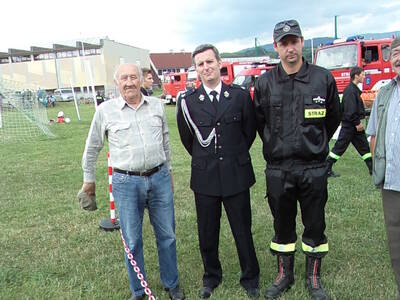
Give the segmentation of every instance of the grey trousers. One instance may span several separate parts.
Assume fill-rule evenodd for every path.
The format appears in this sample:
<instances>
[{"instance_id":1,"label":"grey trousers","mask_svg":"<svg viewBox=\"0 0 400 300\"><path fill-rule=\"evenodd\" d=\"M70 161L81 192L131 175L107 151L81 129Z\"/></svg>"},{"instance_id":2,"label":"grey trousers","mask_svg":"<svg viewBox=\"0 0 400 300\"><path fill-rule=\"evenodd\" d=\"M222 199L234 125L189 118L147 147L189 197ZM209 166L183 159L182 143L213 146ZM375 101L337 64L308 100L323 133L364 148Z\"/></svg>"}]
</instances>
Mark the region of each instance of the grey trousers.
<instances>
[{"instance_id":1,"label":"grey trousers","mask_svg":"<svg viewBox=\"0 0 400 300\"><path fill-rule=\"evenodd\" d=\"M395 275L396 282L397 282L399 297L400 300L400 192L395 191L391 190L382 189L382 196L384 215L385 222L387 234L388 245L391 262Z\"/></svg>"}]
</instances>

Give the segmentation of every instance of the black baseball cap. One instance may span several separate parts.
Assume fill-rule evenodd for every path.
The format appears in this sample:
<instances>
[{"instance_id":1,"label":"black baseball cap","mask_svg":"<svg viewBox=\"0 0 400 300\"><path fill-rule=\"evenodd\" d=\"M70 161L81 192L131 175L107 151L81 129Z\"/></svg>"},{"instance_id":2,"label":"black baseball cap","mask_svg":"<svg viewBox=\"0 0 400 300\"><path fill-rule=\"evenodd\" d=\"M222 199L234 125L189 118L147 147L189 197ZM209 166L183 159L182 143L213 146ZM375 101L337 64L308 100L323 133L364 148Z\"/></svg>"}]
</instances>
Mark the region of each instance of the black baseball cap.
<instances>
[{"instance_id":1,"label":"black baseball cap","mask_svg":"<svg viewBox=\"0 0 400 300\"><path fill-rule=\"evenodd\" d=\"M301 29L300 28L299 23L295 20L286 20L276 24L274 29L273 36L274 42L278 42L284 37L288 35L293 35L298 37L302 37Z\"/></svg>"}]
</instances>

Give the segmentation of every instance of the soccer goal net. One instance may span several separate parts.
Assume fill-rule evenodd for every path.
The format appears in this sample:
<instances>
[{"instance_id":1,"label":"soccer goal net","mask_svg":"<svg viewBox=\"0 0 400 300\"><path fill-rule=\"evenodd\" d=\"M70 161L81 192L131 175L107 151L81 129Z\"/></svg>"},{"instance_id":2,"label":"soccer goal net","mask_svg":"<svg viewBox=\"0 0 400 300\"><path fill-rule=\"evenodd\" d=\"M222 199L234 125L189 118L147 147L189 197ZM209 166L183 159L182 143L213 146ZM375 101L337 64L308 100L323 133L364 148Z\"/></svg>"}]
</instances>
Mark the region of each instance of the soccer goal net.
<instances>
[{"instance_id":1,"label":"soccer goal net","mask_svg":"<svg viewBox=\"0 0 400 300\"><path fill-rule=\"evenodd\" d=\"M46 108L38 101L37 90L32 86L9 80L0 79L0 143L17 142L31 141L41 137L54 137L48 126L49 122L48 120Z\"/></svg>"}]
</instances>

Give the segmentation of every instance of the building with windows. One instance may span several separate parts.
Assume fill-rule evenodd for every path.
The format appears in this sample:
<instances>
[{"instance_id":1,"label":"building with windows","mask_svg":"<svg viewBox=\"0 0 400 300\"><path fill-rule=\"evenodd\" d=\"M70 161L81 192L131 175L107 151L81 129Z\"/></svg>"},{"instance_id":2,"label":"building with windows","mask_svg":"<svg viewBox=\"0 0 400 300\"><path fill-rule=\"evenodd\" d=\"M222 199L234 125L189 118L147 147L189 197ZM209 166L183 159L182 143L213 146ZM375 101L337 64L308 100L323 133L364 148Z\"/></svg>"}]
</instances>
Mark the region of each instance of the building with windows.
<instances>
[{"instance_id":1,"label":"building with windows","mask_svg":"<svg viewBox=\"0 0 400 300\"><path fill-rule=\"evenodd\" d=\"M150 61L149 50L136 47L116 42L107 38L100 38L98 39L91 39L90 43L85 41L75 41L71 43L55 44L50 48L32 46L30 50L8 49L8 52L0 52L0 79L10 80L37 86L48 91L52 91L56 89L73 87L77 91L86 92L93 86L96 91L101 90L106 96L117 95L113 79L114 72L116 66L122 63L136 63L143 67L150 67Z\"/></svg>"},{"instance_id":2,"label":"building with windows","mask_svg":"<svg viewBox=\"0 0 400 300\"><path fill-rule=\"evenodd\" d=\"M150 53L150 57L153 64L153 69L160 79L163 80L163 76L171 72L186 72L192 65L191 52L171 52L167 53Z\"/></svg>"}]
</instances>

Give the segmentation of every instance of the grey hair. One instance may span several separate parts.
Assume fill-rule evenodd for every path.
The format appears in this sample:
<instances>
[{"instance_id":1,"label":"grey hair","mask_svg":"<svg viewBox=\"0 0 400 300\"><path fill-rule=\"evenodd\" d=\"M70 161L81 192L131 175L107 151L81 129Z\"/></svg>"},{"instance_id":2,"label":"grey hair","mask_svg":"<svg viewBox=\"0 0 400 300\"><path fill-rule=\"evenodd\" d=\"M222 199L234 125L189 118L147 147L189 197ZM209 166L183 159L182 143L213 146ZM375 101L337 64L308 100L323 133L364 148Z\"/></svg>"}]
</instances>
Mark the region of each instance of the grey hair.
<instances>
[{"instance_id":1,"label":"grey hair","mask_svg":"<svg viewBox=\"0 0 400 300\"><path fill-rule=\"evenodd\" d=\"M210 44L202 44L195 48L195 49L192 54L192 60L193 64L195 64L195 60L194 59L196 55L210 49L213 51L218 62L219 60L220 62L221 58L218 50L214 45Z\"/></svg>"},{"instance_id":2,"label":"grey hair","mask_svg":"<svg viewBox=\"0 0 400 300\"><path fill-rule=\"evenodd\" d=\"M139 75L139 80L142 81L143 77L143 73L139 65L135 63L122 63L124 64L120 64L115 67L114 76L113 74L113 79L118 82L118 72L121 66L126 65L133 65L137 67Z\"/></svg>"},{"instance_id":3,"label":"grey hair","mask_svg":"<svg viewBox=\"0 0 400 300\"><path fill-rule=\"evenodd\" d=\"M391 44L390 49L391 54L392 52L393 49L398 47L400 44L400 37L395 37Z\"/></svg>"}]
</instances>

